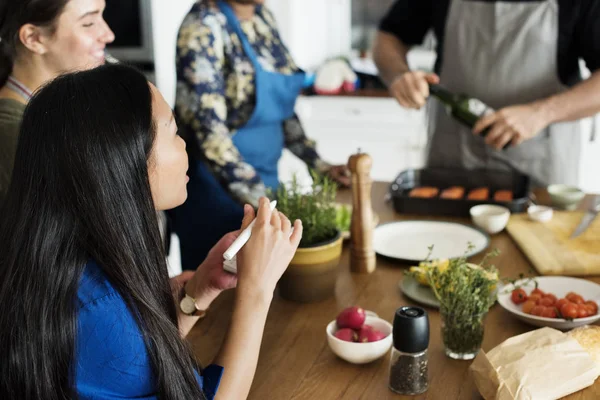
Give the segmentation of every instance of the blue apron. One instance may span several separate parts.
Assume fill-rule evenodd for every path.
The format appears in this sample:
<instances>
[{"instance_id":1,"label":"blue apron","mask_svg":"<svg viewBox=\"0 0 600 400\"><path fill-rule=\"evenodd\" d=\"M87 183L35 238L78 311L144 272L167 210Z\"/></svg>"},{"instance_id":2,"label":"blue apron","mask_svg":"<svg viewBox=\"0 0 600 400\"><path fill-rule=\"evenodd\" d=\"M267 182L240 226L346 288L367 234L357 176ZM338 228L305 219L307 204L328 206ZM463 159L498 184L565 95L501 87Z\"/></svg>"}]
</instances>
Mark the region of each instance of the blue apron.
<instances>
[{"instance_id":1,"label":"blue apron","mask_svg":"<svg viewBox=\"0 0 600 400\"><path fill-rule=\"evenodd\" d=\"M219 1L218 6L241 41L245 53L251 61L255 70L255 108L248 122L235 133L232 140L246 162L253 166L266 186L272 189L278 188L278 163L284 147L283 122L293 116L295 103L304 81L304 72L288 75L266 71L261 67L256 54L241 28L240 24L231 7L225 1ZM183 269L196 269L219 239L228 232L239 229L243 216L243 206L236 201L216 178L203 161L196 159L190 154L189 182L187 186L188 196L186 203L168 213L172 219L172 226L180 241L182 264Z\"/></svg>"}]
</instances>

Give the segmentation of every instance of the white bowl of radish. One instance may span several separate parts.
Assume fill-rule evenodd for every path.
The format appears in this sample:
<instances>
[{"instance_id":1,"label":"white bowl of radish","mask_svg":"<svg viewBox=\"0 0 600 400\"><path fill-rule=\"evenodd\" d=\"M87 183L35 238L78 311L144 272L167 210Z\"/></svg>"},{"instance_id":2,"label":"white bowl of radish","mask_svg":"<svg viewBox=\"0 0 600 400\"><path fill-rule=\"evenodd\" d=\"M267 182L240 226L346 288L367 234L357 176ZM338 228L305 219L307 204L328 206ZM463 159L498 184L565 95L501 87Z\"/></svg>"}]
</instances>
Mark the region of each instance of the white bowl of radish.
<instances>
[{"instance_id":1,"label":"white bowl of radish","mask_svg":"<svg viewBox=\"0 0 600 400\"><path fill-rule=\"evenodd\" d=\"M349 307L341 312L336 319L330 322L326 328L327 341L333 353L344 360L354 364L363 364L371 362L384 356L390 349L393 341L392 332L392 325L387 321L378 317L374 312L366 311L359 307Z\"/></svg>"}]
</instances>

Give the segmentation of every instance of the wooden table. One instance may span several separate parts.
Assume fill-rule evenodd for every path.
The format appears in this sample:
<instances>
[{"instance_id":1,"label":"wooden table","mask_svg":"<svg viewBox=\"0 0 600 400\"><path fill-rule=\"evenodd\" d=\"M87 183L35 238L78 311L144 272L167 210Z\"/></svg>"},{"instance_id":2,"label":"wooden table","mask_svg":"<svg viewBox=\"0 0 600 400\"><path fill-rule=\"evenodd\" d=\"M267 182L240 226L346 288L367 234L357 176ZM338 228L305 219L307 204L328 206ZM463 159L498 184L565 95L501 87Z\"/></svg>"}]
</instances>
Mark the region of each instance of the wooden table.
<instances>
[{"instance_id":1,"label":"wooden table","mask_svg":"<svg viewBox=\"0 0 600 400\"><path fill-rule=\"evenodd\" d=\"M373 363L361 366L348 363L336 357L328 347L324 328L345 307L355 305L371 310L391 322L397 307L416 304L401 293L398 285L407 266L381 258L377 259L377 270L371 275L350 274L349 269L349 253L347 245L342 255L335 296L318 304L302 304L285 301L276 295L267 320L258 367L249 399L263 400L344 399L352 400L417 399L449 400L481 398L468 371L471 362L452 360L445 356L440 333L440 316L436 310L429 309L431 332L429 351L430 388L422 396L406 397L394 394L388 389L389 367L389 354ZM233 293L228 291L218 298L206 318L195 327L189 337L198 359L205 365L211 361L220 347L231 313ZM510 337L533 329L510 315L496 304L487 315L483 349L487 351ZM532 271L532 266L507 234L503 233L492 237L491 247L500 249L501 254L494 262L503 277L513 277ZM391 204L384 201L387 183L374 183L372 192L373 208L383 222L406 219L394 212ZM600 399L600 380L594 386L573 395L567 399ZM344 191L339 194L339 201L350 203L350 191ZM591 280L600 283L600 277ZM473 258L478 262L482 255Z\"/></svg>"}]
</instances>

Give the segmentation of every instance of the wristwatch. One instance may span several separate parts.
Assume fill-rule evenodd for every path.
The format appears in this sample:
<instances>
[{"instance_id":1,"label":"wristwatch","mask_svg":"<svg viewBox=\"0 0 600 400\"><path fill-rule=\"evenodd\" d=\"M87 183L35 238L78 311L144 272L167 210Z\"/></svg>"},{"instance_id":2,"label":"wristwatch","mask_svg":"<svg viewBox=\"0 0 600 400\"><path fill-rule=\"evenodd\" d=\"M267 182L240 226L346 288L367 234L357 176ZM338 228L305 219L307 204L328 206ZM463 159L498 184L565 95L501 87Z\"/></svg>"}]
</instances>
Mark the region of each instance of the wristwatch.
<instances>
[{"instance_id":1,"label":"wristwatch","mask_svg":"<svg viewBox=\"0 0 600 400\"><path fill-rule=\"evenodd\" d=\"M201 310L197 308L196 304L196 300L183 291L184 295L180 303L180 308L182 312L186 315L191 316L204 317L206 314L206 310Z\"/></svg>"}]
</instances>

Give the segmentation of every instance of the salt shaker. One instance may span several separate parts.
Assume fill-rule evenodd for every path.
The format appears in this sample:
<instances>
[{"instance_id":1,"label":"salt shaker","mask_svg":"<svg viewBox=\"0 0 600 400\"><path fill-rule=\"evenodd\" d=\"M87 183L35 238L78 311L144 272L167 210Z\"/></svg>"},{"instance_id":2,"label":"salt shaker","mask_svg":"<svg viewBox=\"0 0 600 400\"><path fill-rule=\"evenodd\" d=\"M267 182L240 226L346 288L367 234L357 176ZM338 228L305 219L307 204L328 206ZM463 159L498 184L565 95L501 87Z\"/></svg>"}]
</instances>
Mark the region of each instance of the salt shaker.
<instances>
[{"instance_id":1,"label":"salt shaker","mask_svg":"<svg viewBox=\"0 0 600 400\"><path fill-rule=\"evenodd\" d=\"M425 392L428 388L428 359L427 350L429 343L429 319L425 310L418 307L400 307L395 314L393 328L393 343L390 366L389 389L396 393L406 395L416 395Z\"/></svg>"}]
</instances>

